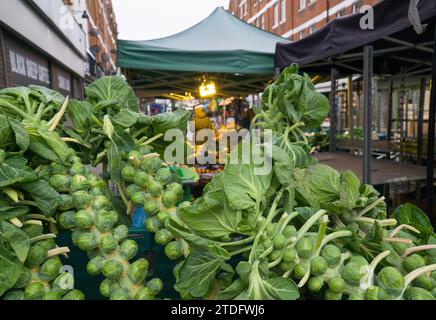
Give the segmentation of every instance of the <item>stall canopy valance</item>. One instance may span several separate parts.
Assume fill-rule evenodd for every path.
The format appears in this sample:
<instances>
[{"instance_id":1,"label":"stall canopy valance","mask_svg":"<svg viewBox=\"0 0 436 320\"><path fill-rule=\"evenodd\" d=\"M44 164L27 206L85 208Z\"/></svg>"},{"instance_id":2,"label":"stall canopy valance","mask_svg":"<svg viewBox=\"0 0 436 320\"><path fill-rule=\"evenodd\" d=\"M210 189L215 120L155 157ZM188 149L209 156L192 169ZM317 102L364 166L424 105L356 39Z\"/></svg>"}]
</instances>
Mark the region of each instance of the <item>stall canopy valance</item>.
<instances>
[{"instance_id":1,"label":"stall canopy valance","mask_svg":"<svg viewBox=\"0 0 436 320\"><path fill-rule=\"evenodd\" d=\"M373 14L359 13L335 19L322 28L311 35L299 41L288 44L278 44L276 50L276 66L282 69L294 62L301 65L304 71L320 73L330 73L330 68L334 66L345 73L363 73L363 46L370 44L374 47L374 73L388 75L399 73L401 68L407 69L409 68L425 70L430 74L433 45L433 25L436 14L436 0L420 0L417 5L418 15L423 24L428 24L421 36L416 34L408 15L413 12L414 1L406 0L384 0L373 7ZM374 25L373 29L362 28L361 22L369 22L365 17L373 18Z\"/></svg>"},{"instance_id":2,"label":"stall canopy valance","mask_svg":"<svg viewBox=\"0 0 436 320\"><path fill-rule=\"evenodd\" d=\"M144 41L136 41L118 40L118 66L126 70L130 80L136 89L152 92L165 91L171 90L175 92L186 91L191 91L197 86L198 78L205 74L209 74L213 77L225 79L223 85L231 91L252 92L261 89L265 79L271 79L274 72L274 56L276 44L280 42L289 42L288 40L257 28L243 21L229 13L222 8L217 8L210 16L196 25L180 33L160 39Z\"/></svg>"}]
</instances>

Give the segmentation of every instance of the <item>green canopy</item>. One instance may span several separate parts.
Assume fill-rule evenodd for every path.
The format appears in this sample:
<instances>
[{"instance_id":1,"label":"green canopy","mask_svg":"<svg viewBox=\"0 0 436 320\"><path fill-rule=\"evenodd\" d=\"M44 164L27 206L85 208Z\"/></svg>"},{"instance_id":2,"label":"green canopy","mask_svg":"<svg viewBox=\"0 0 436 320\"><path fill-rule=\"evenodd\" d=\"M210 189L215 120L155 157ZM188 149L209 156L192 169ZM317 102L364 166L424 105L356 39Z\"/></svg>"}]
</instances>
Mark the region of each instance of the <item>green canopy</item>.
<instances>
[{"instance_id":1,"label":"green canopy","mask_svg":"<svg viewBox=\"0 0 436 320\"><path fill-rule=\"evenodd\" d=\"M217 8L210 16L196 25L180 33L160 39L144 41L134 41L118 40L118 66L126 70L130 80L136 88L140 87L144 89L181 91L196 88L198 80L193 83L186 83L205 74L218 78L224 78L223 74L227 74L226 79L234 85L242 82L249 85L236 90L243 92L255 92L257 86L261 87L264 83L260 84L258 80L272 77L274 69L274 56L276 44L280 42L287 42L288 40L257 28L234 16L222 8ZM154 77L158 82L153 81ZM170 85L174 82L175 86Z\"/></svg>"}]
</instances>

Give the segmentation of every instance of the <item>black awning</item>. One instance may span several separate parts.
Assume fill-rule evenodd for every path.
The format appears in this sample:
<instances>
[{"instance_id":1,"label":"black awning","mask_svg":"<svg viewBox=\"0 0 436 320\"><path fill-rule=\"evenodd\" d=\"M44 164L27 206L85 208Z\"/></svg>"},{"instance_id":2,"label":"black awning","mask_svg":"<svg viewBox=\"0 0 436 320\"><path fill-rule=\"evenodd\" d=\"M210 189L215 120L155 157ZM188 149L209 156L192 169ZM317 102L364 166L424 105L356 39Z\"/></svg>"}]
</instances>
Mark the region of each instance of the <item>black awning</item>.
<instances>
[{"instance_id":1,"label":"black awning","mask_svg":"<svg viewBox=\"0 0 436 320\"><path fill-rule=\"evenodd\" d=\"M436 0L419 0L418 7L420 17L424 24L428 24L424 33L418 36L408 18L410 0L384 0L373 7L374 15L374 29L363 30L359 25L364 13L359 13L335 19L319 30L302 40L288 44L278 43L276 47L275 63L281 70L293 63L298 63L305 72L328 73L333 66L345 73L362 73L363 65L363 46L370 44L374 46L374 73L390 75L400 72L401 67L431 72L431 63L433 44L434 25L436 14Z\"/></svg>"}]
</instances>

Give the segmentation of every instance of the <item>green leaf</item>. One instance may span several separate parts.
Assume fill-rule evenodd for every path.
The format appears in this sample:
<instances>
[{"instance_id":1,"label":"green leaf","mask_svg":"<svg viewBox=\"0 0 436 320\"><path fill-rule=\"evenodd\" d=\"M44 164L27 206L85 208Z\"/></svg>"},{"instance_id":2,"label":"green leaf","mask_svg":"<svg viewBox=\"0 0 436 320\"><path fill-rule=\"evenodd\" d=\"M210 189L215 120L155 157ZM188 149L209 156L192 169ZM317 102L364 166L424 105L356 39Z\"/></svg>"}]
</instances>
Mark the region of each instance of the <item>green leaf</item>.
<instances>
[{"instance_id":1,"label":"green leaf","mask_svg":"<svg viewBox=\"0 0 436 320\"><path fill-rule=\"evenodd\" d=\"M29 237L26 232L25 232L13 225L7 222L3 221L1 224L1 232L3 236L9 243L15 254L20 261L24 263L26 259L29 252L30 246L30 241Z\"/></svg>"},{"instance_id":2,"label":"green leaf","mask_svg":"<svg viewBox=\"0 0 436 320\"><path fill-rule=\"evenodd\" d=\"M175 289L180 292L188 292L195 297L203 297L208 291L211 283L223 262L223 260L214 256L210 252L192 251L191 252L183 263L179 272L178 280L175 286Z\"/></svg>"},{"instance_id":3,"label":"green leaf","mask_svg":"<svg viewBox=\"0 0 436 320\"><path fill-rule=\"evenodd\" d=\"M181 210L181 215L187 225L198 234L210 238L219 238L228 236L233 233L237 233L237 228L241 218L241 212L239 211L232 210L223 191L214 191L206 193L204 197L198 199L193 205Z\"/></svg>"},{"instance_id":4,"label":"green leaf","mask_svg":"<svg viewBox=\"0 0 436 320\"><path fill-rule=\"evenodd\" d=\"M240 294L245 288L245 286L241 280L242 279L236 279L231 285L221 292L219 296L218 295L218 300L232 300Z\"/></svg>"},{"instance_id":5,"label":"green leaf","mask_svg":"<svg viewBox=\"0 0 436 320\"><path fill-rule=\"evenodd\" d=\"M326 118L328 116L330 108L328 99L322 94L315 91L311 91L306 98L308 102L307 105L309 106L304 111L301 120L305 125L305 129L315 129L319 128Z\"/></svg>"},{"instance_id":6,"label":"green leaf","mask_svg":"<svg viewBox=\"0 0 436 320\"><path fill-rule=\"evenodd\" d=\"M49 183L43 180L39 180L33 182L25 183L18 185L18 188L28 193L33 200L37 203L38 207L45 215L49 216L53 215L56 211L57 207L61 204L62 200L60 195L51 187Z\"/></svg>"},{"instance_id":7,"label":"green leaf","mask_svg":"<svg viewBox=\"0 0 436 320\"><path fill-rule=\"evenodd\" d=\"M26 151L29 147L30 142L30 138L28 133L22 124L18 121L12 118L8 118L8 120L9 124L15 135L15 140L17 145L22 151Z\"/></svg>"},{"instance_id":8,"label":"green leaf","mask_svg":"<svg viewBox=\"0 0 436 320\"><path fill-rule=\"evenodd\" d=\"M0 188L4 187L20 182L26 182L33 181L37 179L37 174L29 168L25 166L26 162L25 158L17 161L17 159L7 159L0 164ZM24 166L22 164L24 160Z\"/></svg>"},{"instance_id":9,"label":"green leaf","mask_svg":"<svg viewBox=\"0 0 436 320\"><path fill-rule=\"evenodd\" d=\"M138 117L143 116L139 114L128 109L122 109L119 113L112 118L112 121L117 124L124 128L129 128L136 124Z\"/></svg>"},{"instance_id":10,"label":"green leaf","mask_svg":"<svg viewBox=\"0 0 436 320\"><path fill-rule=\"evenodd\" d=\"M39 130L38 129L38 133L46 143L54 152L62 162L65 162L71 155L71 151L67 144L60 137L57 132L50 132L43 129Z\"/></svg>"},{"instance_id":11,"label":"green leaf","mask_svg":"<svg viewBox=\"0 0 436 320\"><path fill-rule=\"evenodd\" d=\"M116 126L114 126L114 130L112 136L112 140L120 151L128 152L135 148L135 142L131 135L125 131L125 130L120 127Z\"/></svg>"},{"instance_id":12,"label":"green leaf","mask_svg":"<svg viewBox=\"0 0 436 320\"><path fill-rule=\"evenodd\" d=\"M73 125L74 130L81 135L85 134L89 132L93 125L91 107L91 105L86 101L70 100L67 109L68 116L71 120Z\"/></svg>"},{"instance_id":13,"label":"green leaf","mask_svg":"<svg viewBox=\"0 0 436 320\"><path fill-rule=\"evenodd\" d=\"M286 186L290 185L293 181L292 174L294 167L303 168L309 166L309 156L307 152L301 147L296 145L292 145L285 150L277 146L273 145L272 151L273 165L274 175L282 185Z\"/></svg>"},{"instance_id":14,"label":"green leaf","mask_svg":"<svg viewBox=\"0 0 436 320\"><path fill-rule=\"evenodd\" d=\"M360 181L354 173L350 171L346 171L341 173L340 201L341 205L344 209L348 209L350 210L354 208L360 195L359 188L360 190Z\"/></svg>"},{"instance_id":15,"label":"green leaf","mask_svg":"<svg viewBox=\"0 0 436 320\"><path fill-rule=\"evenodd\" d=\"M394 212L394 216L396 220L397 220L399 224L407 224L415 228L421 232L420 236L427 237L433 235L433 229L430 221L427 215L419 208L412 204L403 204L398 207Z\"/></svg>"},{"instance_id":16,"label":"green leaf","mask_svg":"<svg viewBox=\"0 0 436 320\"><path fill-rule=\"evenodd\" d=\"M121 76L105 76L95 81L85 89L85 92L88 100L95 106L110 107L114 108L118 110L127 109L137 112L138 110L137 98L133 90Z\"/></svg>"},{"instance_id":17,"label":"green leaf","mask_svg":"<svg viewBox=\"0 0 436 320\"><path fill-rule=\"evenodd\" d=\"M0 149L5 149L7 148L13 143L14 139L13 132L9 124L8 119L5 115L0 114Z\"/></svg>"},{"instance_id":18,"label":"green leaf","mask_svg":"<svg viewBox=\"0 0 436 320\"><path fill-rule=\"evenodd\" d=\"M122 158L121 154L116 144L115 143L111 143L109 148L107 151L109 170L111 178L114 182L120 182L121 180L121 174L120 170Z\"/></svg>"},{"instance_id":19,"label":"green leaf","mask_svg":"<svg viewBox=\"0 0 436 320\"><path fill-rule=\"evenodd\" d=\"M6 246L6 240L0 236L0 271L1 269L0 276L0 297L8 290L14 286L18 279L21 271L22 265L18 259Z\"/></svg>"}]
</instances>

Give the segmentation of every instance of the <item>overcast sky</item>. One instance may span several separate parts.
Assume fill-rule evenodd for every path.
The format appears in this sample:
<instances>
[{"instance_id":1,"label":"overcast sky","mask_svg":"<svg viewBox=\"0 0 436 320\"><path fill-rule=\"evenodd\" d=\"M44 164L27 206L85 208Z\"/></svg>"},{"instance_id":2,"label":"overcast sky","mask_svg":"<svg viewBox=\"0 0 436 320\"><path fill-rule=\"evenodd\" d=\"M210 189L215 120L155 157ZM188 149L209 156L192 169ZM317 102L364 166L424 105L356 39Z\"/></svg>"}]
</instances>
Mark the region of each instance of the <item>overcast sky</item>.
<instances>
[{"instance_id":1,"label":"overcast sky","mask_svg":"<svg viewBox=\"0 0 436 320\"><path fill-rule=\"evenodd\" d=\"M217 7L222 6L226 9L228 8L229 0L113 0L119 31L119 38L129 40L146 40L164 37L186 29L206 18Z\"/></svg>"}]
</instances>

